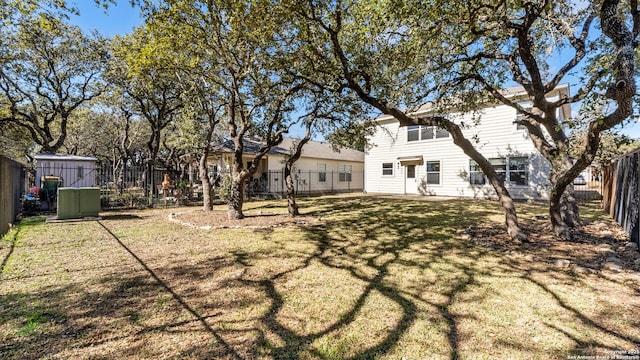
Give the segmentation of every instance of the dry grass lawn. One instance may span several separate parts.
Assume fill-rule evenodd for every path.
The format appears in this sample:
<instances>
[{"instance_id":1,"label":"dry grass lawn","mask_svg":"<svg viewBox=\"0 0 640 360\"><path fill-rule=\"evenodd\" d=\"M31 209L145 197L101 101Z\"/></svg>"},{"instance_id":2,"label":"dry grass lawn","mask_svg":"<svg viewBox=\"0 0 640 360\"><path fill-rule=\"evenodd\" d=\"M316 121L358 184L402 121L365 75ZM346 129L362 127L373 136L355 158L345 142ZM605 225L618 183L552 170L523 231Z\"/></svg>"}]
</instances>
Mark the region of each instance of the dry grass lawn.
<instances>
[{"instance_id":1,"label":"dry grass lawn","mask_svg":"<svg viewBox=\"0 0 640 360\"><path fill-rule=\"evenodd\" d=\"M619 227L595 208L583 209L587 225L575 243L560 243L547 234L536 234L530 244L515 244L507 240L501 226L502 214L496 203L468 200L429 202L358 197L325 197L300 200L305 220L273 227L262 226L286 217L286 201L251 202L244 208L261 226L216 228L223 220L208 221L193 208L105 212L99 222L45 224L43 218L27 218L0 242L0 358L5 359L496 359L564 359L579 355L635 354L640 348L640 277L632 262L624 262L620 273L599 268L605 258L625 245ZM543 204L519 204L520 216L530 229L545 232L544 222L534 218L546 212ZM172 217L191 224L187 226L168 220ZM604 252L601 243L609 244Z\"/></svg>"}]
</instances>

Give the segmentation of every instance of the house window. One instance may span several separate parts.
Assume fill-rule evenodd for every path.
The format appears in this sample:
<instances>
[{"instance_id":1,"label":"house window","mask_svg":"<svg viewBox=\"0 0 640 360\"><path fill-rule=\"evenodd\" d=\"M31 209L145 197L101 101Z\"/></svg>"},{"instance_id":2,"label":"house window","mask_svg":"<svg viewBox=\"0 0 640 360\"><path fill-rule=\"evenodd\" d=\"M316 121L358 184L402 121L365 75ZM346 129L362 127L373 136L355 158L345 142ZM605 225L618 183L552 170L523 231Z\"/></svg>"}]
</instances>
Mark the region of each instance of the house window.
<instances>
[{"instance_id":1,"label":"house window","mask_svg":"<svg viewBox=\"0 0 640 360\"><path fill-rule=\"evenodd\" d=\"M79 179L84 177L84 170L82 166L78 166L77 169L77 178Z\"/></svg>"},{"instance_id":2,"label":"house window","mask_svg":"<svg viewBox=\"0 0 640 360\"><path fill-rule=\"evenodd\" d=\"M528 158L524 157L510 157L509 160L509 182L513 185L519 185L524 186L528 185L527 179L528 179L527 173L528 163Z\"/></svg>"},{"instance_id":3,"label":"house window","mask_svg":"<svg viewBox=\"0 0 640 360\"><path fill-rule=\"evenodd\" d=\"M444 129L438 127L434 127L435 131L435 137L436 139L441 138L446 138L450 137L450 135L448 131Z\"/></svg>"},{"instance_id":4,"label":"house window","mask_svg":"<svg viewBox=\"0 0 640 360\"><path fill-rule=\"evenodd\" d=\"M382 175L385 176L393 176L393 163L383 163L382 166Z\"/></svg>"},{"instance_id":5,"label":"house window","mask_svg":"<svg viewBox=\"0 0 640 360\"><path fill-rule=\"evenodd\" d=\"M430 185L439 185L440 183L440 161L427 161L426 164L426 183Z\"/></svg>"},{"instance_id":6,"label":"house window","mask_svg":"<svg viewBox=\"0 0 640 360\"><path fill-rule=\"evenodd\" d=\"M408 142L421 140L420 139L420 126L414 125L413 126L409 126L407 129L407 140Z\"/></svg>"},{"instance_id":7,"label":"house window","mask_svg":"<svg viewBox=\"0 0 640 360\"><path fill-rule=\"evenodd\" d=\"M506 179L506 168L507 170L506 162L506 158L492 158L488 159L490 163L496 172L500 181L500 182L504 183Z\"/></svg>"},{"instance_id":8,"label":"house window","mask_svg":"<svg viewBox=\"0 0 640 360\"><path fill-rule=\"evenodd\" d=\"M449 132L436 126L413 125L407 127L407 141L412 142L410 141L428 140L435 139L451 137L450 136Z\"/></svg>"},{"instance_id":9,"label":"house window","mask_svg":"<svg viewBox=\"0 0 640 360\"><path fill-rule=\"evenodd\" d=\"M339 165L338 168L339 178L339 182L351 182L351 179L352 165Z\"/></svg>"},{"instance_id":10,"label":"house window","mask_svg":"<svg viewBox=\"0 0 640 360\"><path fill-rule=\"evenodd\" d=\"M421 126L421 138L422 140L433 139L434 137L434 127L432 126Z\"/></svg>"},{"instance_id":11,"label":"house window","mask_svg":"<svg viewBox=\"0 0 640 360\"><path fill-rule=\"evenodd\" d=\"M528 157L511 157L509 158L494 158L488 159L497 174L499 179L504 183L506 182L511 185L524 186L528 185ZM487 183L487 179L477 163L470 159L469 176L469 181L471 185L483 185Z\"/></svg>"},{"instance_id":12,"label":"house window","mask_svg":"<svg viewBox=\"0 0 640 360\"><path fill-rule=\"evenodd\" d=\"M407 165L407 178L410 179L415 179L416 175L416 165Z\"/></svg>"},{"instance_id":13,"label":"house window","mask_svg":"<svg viewBox=\"0 0 640 360\"><path fill-rule=\"evenodd\" d=\"M483 185L486 183L486 179L484 175L484 174L479 166L476 161L470 159L469 164L469 178L470 184L475 185Z\"/></svg>"},{"instance_id":14,"label":"house window","mask_svg":"<svg viewBox=\"0 0 640 360\"><path fill-rule=\"evenodd\" d=\"M318 163L318 182L326 182L326 163Z\"/></svg>"}]
</instances>

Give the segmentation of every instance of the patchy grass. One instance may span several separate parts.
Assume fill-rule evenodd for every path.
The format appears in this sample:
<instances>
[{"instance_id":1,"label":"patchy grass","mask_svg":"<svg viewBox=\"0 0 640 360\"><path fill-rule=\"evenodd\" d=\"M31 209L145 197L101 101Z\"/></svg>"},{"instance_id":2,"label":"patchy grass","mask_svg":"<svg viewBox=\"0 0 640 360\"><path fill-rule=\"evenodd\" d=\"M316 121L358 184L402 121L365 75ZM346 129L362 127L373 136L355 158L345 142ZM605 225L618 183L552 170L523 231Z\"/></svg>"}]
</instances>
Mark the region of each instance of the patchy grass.
<instances>
[{"instance_id":1,"label":"patchy grass","mask_svg":"<svg viewBox=\"0 0 640 360\"><path fill-rule=\"evenodd\" d=\"M612 351L632 351L640 349L640 323L636 314L640 304L639 276L631 267L617 274L586 266L602 260L595 242L618 243L616 226L593 206L582 212L591 229L607 229L601 234L589 232L589 241L568 244L555 241L547 234L536 234L531 244L515 244L505 240L500 208L493 202L465 200L429 202L358 197L326 197L300 200L301 209L314 221L281 227L219 229L207 230L183 226L167 220L173 209L103 213L101 222L46 224L39 218L27 219L0 242L0 357L11 359L121 358L362 359L566 359L571 355L602 355ZM248 214L286 214L286 201L246 203ZM522 221L541 232L534 216L547 213L542 204L519 204ZM585 266L586 271L553 265L560 257Z\"/></svg>"}]
</instances>

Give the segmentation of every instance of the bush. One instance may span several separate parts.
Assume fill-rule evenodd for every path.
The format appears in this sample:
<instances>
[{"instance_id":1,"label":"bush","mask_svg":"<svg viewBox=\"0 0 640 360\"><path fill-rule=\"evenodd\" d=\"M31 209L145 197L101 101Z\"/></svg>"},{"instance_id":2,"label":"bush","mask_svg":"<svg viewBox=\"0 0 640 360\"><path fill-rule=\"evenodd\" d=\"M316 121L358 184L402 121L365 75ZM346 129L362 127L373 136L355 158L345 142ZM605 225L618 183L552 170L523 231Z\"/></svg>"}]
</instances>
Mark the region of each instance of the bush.
<instances>
[{"instance_id":1,"label":"bush","mask_svg":"<svg viewBox=\"0 0 640 360\"><path fill-rule=\"evenodd\" d=\"M231 191L232 179L230 175L223 175L221 180L219 186L215 188L215 193L217 197L221 200L225 202L229 201L231 197Z\"/></svg>"}]
</instances>

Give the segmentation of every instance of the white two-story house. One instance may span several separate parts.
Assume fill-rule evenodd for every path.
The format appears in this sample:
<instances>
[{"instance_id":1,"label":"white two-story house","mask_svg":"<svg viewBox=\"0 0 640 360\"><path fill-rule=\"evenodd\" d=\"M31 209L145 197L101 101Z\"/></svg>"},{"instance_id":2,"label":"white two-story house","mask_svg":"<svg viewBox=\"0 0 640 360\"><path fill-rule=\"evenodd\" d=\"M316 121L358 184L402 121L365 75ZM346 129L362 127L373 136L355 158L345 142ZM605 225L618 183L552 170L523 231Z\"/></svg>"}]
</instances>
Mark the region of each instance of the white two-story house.
<instances>
[{"instance_id":1,"label":"white two-story house","mask_svg":"<svg viewBox=\"0 0 640 360\"><path fill-rule=\"evenodd\" d=\"M416 126L400 127L398 121L390 116L382 116L376 119L377 125L375 133L368 139L371 146L365 155L365 191L371 193L412 194L472 197L492 197L495 192L477 164L465 154L462 149L455 145L447 130L429 126ZM504 181L514 199L548 199L550 164L535 148L524 127L513 123L519 116L514 108L500 103L480 109L475 114L452 111L444 115L458 124L467 124L463 131L465 137L475 143L475 148L487 158ZM504 89L506 94L516 101L521 97L521 106L530 107L521 88ZM560 86L548 95L551 99L568 95L568 86ZM416 117L433 115L428 105L410 115ZM561 120L569 118L571 108L567 105L561 108L558 115Z\"/></svg>"}]
</instances>

